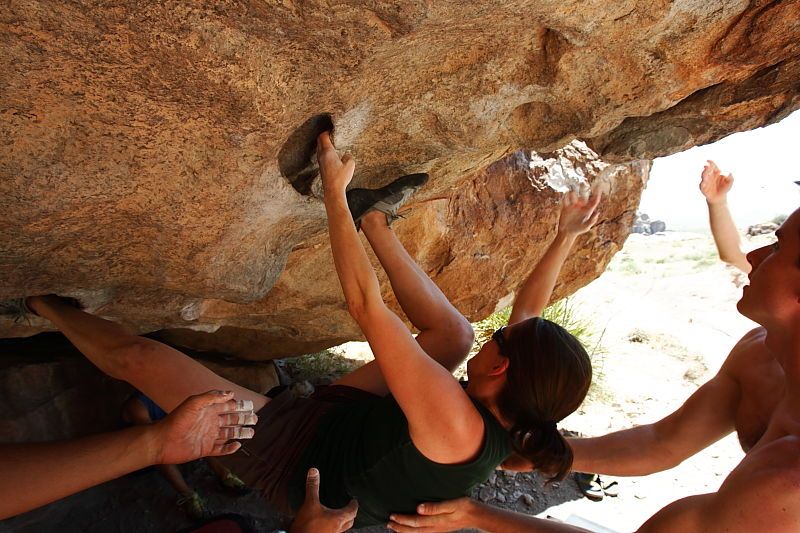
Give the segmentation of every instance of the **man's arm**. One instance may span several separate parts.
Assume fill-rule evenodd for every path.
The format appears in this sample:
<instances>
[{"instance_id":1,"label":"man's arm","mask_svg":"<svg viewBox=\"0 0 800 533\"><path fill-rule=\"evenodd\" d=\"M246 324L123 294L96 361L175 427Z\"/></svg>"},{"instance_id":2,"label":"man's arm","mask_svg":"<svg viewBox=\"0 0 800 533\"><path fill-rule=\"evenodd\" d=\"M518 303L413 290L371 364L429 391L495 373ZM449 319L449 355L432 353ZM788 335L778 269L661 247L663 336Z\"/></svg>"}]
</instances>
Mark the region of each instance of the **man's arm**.
<instances>
[{"instance_id":1,"label":"man's arm","mask_svg":"<svg viewBox=\"0 0 800 533\"><path fill-rule=\"evenodd\" d=\"M731 189L733 182L733 174L723 175L715 163L709 159L702 173L701 177L700 190L706 199L708 207L710 227L721 260L739 269L745 273L749 273L751 268L741 247L741 241L727 204L727 194Z\"/></svg>"},{"instance_id":2,"label":"man's arm","mask_svg":"<svg viewBox=\"0 0 800 533\"><path fill-rule=\"evenodd\" d=\"M257 422L250 402L235 402L231 392L212 391L188 399L163 420L156 423L69 441L40 443L0 444L0 520L11 517L136 470L155 464L179 464L206 456L218 456L234 453L241 445L228 440L253 437L253 429L242 427Z\"/></svg>"},{"instance_id":3,"label":"man's arm","mask_svg":"<svg viewBox=\"0 0 800 533\"><path fill-rule=\"evenodd\" d=\"M515 300L509 320L510 325L540 315L549 302L561 268L578 236L590 230L597 221L599 216L597 209L601 196L601 192L595 192L587 199L582 199L574 192L570 191L564 195L558 224L558 230L555 238L551 243L543 256L524 283Z\"/></svg>"},{"instance_id":4,"label":"man's arm","mask_svg":"<svg viewBox=\"0 0 800 533\"><path fill-rule=\"evenodd\" d=\"M800 483L800 469L799 464L800 439L791 435L770 444L759 451L760 457L746 457L728 477L716 493L693 496L676 501L660 510L639 529L639 533L705 533L710 531L776 533L800 530L800 506L797 502ZM389 528L400 533L430 533L451 531L464 528L478 528L489 533L556 533L585 532L580 528L495 508L466 498L444 502L420 504L417 509L419 515L392 515Z\"/></svg>"},{"instance_id":5,"label":"man's arm","mask_svg":"<svg viewBox=\"0 0 800 533\"><path fill-rule=\"evenodd\" d=\"M459 499L436 503L425 503L418 506L418 515L392 515L388 528L399 533L427 533L448 532L463 529L478 529L491 533L518 533L529 532L552 533L573 533L588 532L585 529L551 520L545 520L517 512L501 509L477 502L469 498Z\"/></svg>"},{"instance_id":6,"label":"man's arm","mask_svg":"<svg viewBox=\"0 0 800 533\"><path fill-rule=\"evenodd\" d=\"M677 410L660 421L594 438L574 438L568 439L574 453L573 470L621 476L634 476L645 475L671 468L723 437L735 429L735 412L739 397L739 388L737 382L727 374L724 367L717 375L701 387Z\"/></svg>"}]
</instances>

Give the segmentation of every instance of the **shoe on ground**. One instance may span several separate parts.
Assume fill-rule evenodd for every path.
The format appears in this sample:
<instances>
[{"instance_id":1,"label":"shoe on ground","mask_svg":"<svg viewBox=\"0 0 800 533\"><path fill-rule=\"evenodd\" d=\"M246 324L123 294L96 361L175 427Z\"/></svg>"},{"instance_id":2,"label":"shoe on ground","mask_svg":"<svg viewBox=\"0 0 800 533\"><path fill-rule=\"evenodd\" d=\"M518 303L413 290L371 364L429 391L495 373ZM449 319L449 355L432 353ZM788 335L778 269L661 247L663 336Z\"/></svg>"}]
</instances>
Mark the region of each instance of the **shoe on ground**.
<instances>
[{"instance_id":1,"label":"shoe on ground","mask_svg":"<svg viewBox=\"0 0 800 533\"><path fill-rule=\"evenodd\" d=\"M593 501L601 501L605 497L605 493L601 484L598 474L578 472L574 472L573 477L579 490L589 499Z\"/></svg>"},{"instance_id":2,"label":"shoe on ground","mask_svg":"<svg viewBox=\"0 0 800 533\"><path fill-rule=\"evenodd\" d=\"M246 494L250 492L250 488L239 478L236 475L229 471L224 478L220 480L223 487L237 495L242 495Z\"/></svg>"},{"instance_id":3,"label":"shoe on ground","mask_svg":"<svg viewBox=\"0 0 800 533\"><path fill-rule=\"evenodd\" d=\"M209 514L204 501L196 491L194 491L178 498L177 503L178 507L188 516L197 521L205 519Z\"/></svg>"}]
</instances>

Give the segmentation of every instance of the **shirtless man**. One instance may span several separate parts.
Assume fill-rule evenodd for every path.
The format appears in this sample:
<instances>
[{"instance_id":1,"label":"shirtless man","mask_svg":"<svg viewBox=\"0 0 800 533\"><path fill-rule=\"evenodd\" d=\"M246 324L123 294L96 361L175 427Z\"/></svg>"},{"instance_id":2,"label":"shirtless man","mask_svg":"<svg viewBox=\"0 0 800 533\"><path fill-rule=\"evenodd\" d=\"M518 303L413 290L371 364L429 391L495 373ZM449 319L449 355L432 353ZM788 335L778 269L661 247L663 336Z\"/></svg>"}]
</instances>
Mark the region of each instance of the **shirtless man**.
<instances>
[{"instance_id":1,"label":"shirtless man","mask_svg":"<svg viewBox=\"0 0 800 533\"><path fill-rule=\"evenodd\" d=\"M737 306L740 312L763 326L747 334L734 348L718 374L694 393L678 410L658 422L617 432L601 437L570 440L575 453L574 469L616 475L643 475L673 467L735 429L746 455L725 480L717 492L684 498L669 505L654 515L640 528L640 532L783 532L800 530L800 212L798 208L776 233L778 242L749 252L747 259L752 268L747 285ZM577 528L489 507L466 499L421 505L417 516L395 516L389 528L399 532L426 531L447 531L464 527L476 527L493 532L582 531Z\"/></svg>"}]
</instances>

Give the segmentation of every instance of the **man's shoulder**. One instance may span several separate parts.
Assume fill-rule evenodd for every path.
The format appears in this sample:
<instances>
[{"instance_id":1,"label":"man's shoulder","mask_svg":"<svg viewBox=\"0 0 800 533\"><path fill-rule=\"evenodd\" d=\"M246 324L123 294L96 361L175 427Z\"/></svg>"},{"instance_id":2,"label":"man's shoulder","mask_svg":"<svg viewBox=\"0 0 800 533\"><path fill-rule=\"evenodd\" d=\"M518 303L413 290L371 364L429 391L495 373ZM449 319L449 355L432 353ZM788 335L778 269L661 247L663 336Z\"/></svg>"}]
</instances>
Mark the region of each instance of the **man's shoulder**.
<instances>
[{"instance_id":1,"label":"man's shoulder","mask_svg":"<svg viewBox=\"0 0 800 533\"><path fill-rule=\"evenodd\" d=\"M757 327L745 334L734 346L723 364L723 369L730 371L735 372L744 368L748 368L774 358L766 346L765 342L766 336L766 330L762 327Z\"/></svg>"},{"instance_id":2,"label":"man's shoulder","mask_svg":"<svg viewBox=\"0 0 800 533\"><path fill-rule=\"evenodd\" d=\"M732 354L737 351L746 350L751 350L768 351L765 343L766 337L766 330L762 325L751 330L740 339L733 348L731 352Z\"/></svg>"}]
</instances>

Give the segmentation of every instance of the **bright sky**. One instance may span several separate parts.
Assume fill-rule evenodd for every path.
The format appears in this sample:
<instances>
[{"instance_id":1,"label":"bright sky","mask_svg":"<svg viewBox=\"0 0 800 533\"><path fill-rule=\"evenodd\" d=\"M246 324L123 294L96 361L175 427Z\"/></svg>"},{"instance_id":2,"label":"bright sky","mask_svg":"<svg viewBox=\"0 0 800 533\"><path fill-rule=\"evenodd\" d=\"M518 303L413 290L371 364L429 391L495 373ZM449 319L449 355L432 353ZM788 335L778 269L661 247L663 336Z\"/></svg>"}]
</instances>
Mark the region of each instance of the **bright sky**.
<instances>
[{"instance_id":1,"label":"bright sky","mask_svg":"<svg viewBox=\"0 0 800 533\"><path fill-rule=\"evenodd\" d=\"M734 176L733 188L728 196L728 203L737 226L741 228L756 223L769 221L778 214L789 214L800 206L800 189L793 181L800 181L800 111L796 111L782 121L767 127L731 135L712 144L692 148L686 151L655 160L647 188L643 194L640 210L654 219L665 220L668 230L708 230L706 201L699 191L700 174L707 159L713 159L724 173L732 172Z\"/></svg>"}]
</instances>

